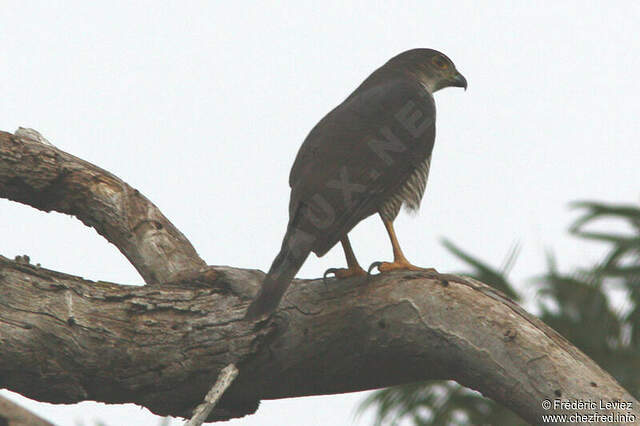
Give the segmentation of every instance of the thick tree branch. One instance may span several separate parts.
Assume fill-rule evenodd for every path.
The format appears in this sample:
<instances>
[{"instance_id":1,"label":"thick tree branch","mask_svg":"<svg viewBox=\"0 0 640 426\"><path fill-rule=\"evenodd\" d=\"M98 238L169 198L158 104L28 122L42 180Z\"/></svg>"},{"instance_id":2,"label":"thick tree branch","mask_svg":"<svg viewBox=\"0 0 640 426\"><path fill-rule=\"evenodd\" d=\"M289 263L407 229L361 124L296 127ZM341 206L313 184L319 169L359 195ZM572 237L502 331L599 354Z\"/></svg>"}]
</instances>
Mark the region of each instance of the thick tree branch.
<instances>
[{"instance_id":1,"label":"thick tree branch","mask_svg":"<svg viewBox=\"0 0 640 426\"><path fill-rule=\"evenodd\" d=\"M196 279L190 278L141 287L90 281L0 257L0 378L2 386L42 401L70 403L90 399L113 403L135 402L163 415L189 416L225 365L236 364L240 373L213 411L210 419L226 419L253 413L261 399L348 392L432 379L454 379L510 408L532 423L540 423L542 415L563 410L543 410L542 400L619 400L634 403L628 411L640 418L639 403L597 365L558 334L497 291L477 281L443 283L415 272L385 274L368 280L357 278L330 282L328 289L320 280L295 280L279 309L269 320L254 324L243 320L244 311L265 275L259 271L214 266ZM117 219L119 203L96 202L92 208L47 199L60 197L69 200L68 191L82 192L94 182L76 170L59 179L62 183L39 185L51 181L34 175L50 173L51 167L39 163L59 164L55 152L40 150L5 135L0 142L0 194L48 210L53 204L63 211L78 214L95 209L92 217L100 218L102 207L117 217L108 222L116 227L140 222L133 214L125 221ZM125 241L131 245L146 245L155 240L143 236ZM96 189L76 203L94 203ZM30 173L11 171L24 166L30 163ZM146 253L147 247L138 247L133 252ZM20 176L9 183L6 176ZM147 209L138 213L146 218Z\"/></svg>"},{"instance_id":2,"label":"thick tree branch","mask_svg":"<svg viewBox=\"0 0 640 426\"><path fill-rule=\"evenodd\" d=\"M91 399L112 403L135 402L161 415L189 416L225 365L238 361L240 374L213 412L213 418L224 419L254 412L260 399L349 392L430 379L453 379L502 403L533 423L539 423L544 399L622 400L634 402L634 413L640 416L637 402L605 372L553 330L486 285L476 282L469 286L451 281L447 286L415 273L389 273L367 282L360 279L333 281L327 290L321 280L295 282L279 312L268 322L255 325L242 320L249 299L233 293L233 287L259 287L263 273L215 266L217 279L209 284L136 287L89 281L0 258L0 286L3 296L0 306L0 374L3 386L37 400L68 403Z\"/></svg>"},{"instance_id":3,"label":"thick tree branch","mask_svg":"<svg viewBox=\"0 0 640 426\"><path fill-rule=\"evenodd\" d=\"M0 197L23 203L47 212L54 211L73 215L95 230L118 248L139 272L147 284L172 281L193 273L205 267L205 262L199 257L191 244L177 228L146 197L112 174L96 166L58 149L53 145L42 143L38 132L22 130L14 135L0 131Z\"/></svg>"}]
</instances>

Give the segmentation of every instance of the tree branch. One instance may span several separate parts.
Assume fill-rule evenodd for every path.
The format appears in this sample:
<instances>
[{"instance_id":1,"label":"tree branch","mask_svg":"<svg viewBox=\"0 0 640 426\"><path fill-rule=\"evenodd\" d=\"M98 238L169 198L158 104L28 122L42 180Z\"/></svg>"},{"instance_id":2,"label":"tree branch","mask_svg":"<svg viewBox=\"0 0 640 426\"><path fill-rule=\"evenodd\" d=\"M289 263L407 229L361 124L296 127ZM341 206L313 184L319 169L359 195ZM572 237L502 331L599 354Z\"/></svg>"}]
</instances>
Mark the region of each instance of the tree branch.
<instances>
[{"instance_id":1,"label":"tree branch","mask_svg":"<svg viewBox=\"0 0 640 426\"><path fill-rule=\"evenodd\" d=\"M216 382L206 395L204 402L196 407L193 417L184 426L199 426L204 423L219 400L223 394L233 381L238 374L238 371L234 364L229 364L228 366L222 369Z\"/></svg>"},{"instance_id":2,"label":"tree branch","mask_svg":"<svg viewBox=\"0 0 640 426\"><path fill-rule=\"evenodd\" d=\"M53 145L42 143L42 137L36 131L21 128L15 135L0 131L0 197L19 202L47 212L54 211L75 216L116 246L138 271L148 285L180 279L205 267L205 262L200 259L192 245L178 229L146 197L112 174L96 166L58 149Z\"/></svg>"},{"instance_id":3,"label":"tree branch","mask_svg":"<svg viewBox=\"0 0 640 426\"><path fill-rule=\"evenodd\" d=\"M640 419L640 405L615 380L565 339L496 290L476 281L443 283L416 272L393 272L367 279L332 280L327 289L321 280L295 280L278 311L267 321L251 324L242 318L264 275L261 271L212 266L206 275L141 287L91 281L0 257L0 376L3 386L40 401L71 403L89 399L112 403L135 402L158 414L188 417L224 367L233 362L241 372L220 400L209 419L226 419L254 413L260 400L357 391L432 379L451 379L476 390L510 408L532 423L541 423L542 414L569 412L559 409L543 410L542 400L620 400L634 404L629 411ZM24 183L28 195L21 194L18 184L8 184L6 176L31 161L31 182L49 181L35 176L50 170L39 162L54 162L56 153L11 145L12 152L37 152L30 155L16 155L10 168L5 145L22 143L7 135L0 139L0 195L47 208L62 203L47 198L69 197L69 188L81 193L83 182L91 187L92 180L65 176L62 184L43 186ZM85 213L92 209L66 203L60 211ZM125 221L115 218L108 223L124 225L140 221L133 214ZM149 244L150 238L133 238L128 244ZM103 207L117 216L116 202ZM137 247L134 252L146 253L146 247ZM101 217L99 203L93 217ZM93 195L82 199L90 203Z\"/></svg>"}]
</instances>

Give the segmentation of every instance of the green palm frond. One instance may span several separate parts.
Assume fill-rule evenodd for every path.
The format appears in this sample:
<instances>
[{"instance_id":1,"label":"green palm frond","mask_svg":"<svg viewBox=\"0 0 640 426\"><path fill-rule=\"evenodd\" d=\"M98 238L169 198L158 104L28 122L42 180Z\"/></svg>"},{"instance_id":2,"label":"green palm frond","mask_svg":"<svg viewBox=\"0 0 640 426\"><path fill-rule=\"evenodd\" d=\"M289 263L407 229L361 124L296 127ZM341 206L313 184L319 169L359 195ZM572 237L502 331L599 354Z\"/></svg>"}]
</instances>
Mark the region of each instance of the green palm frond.
<instances>
[{"instance_id":1,"label":"green palm frond","mask_svg":"<svg viewBox=\"0 0 640 426\"><path fill-rule=\"evenodd\" d=\"M470 276L491 286L501 291L514 300L518 300L519 296L512 285L508 280L507 275L514 265L520 250L520 244L516 242L508 252L501 268L496 268L464 251L447 239L442 239L441 243L454 255L466 263L466 264L473 269L469 272L463 272L462 274Z\"/></svg>"},{"instance_id":2,"label":"green palm frond","mask_svg":"<svg viewBox=\"0 0 640 426\"><path fill-rule=\"evenodd\" d=\"M571 205L582 210L582 214L569 229L570 233L583 241L606 243L610 246L602 261L587 269L577 268L569 273L561 273L554 254L547 252L547 271L537 276L540 318L571 341L617 379L636 398L640 397L640 329L640 206L628 204L609 204L590 201L583 201ZM511 411L452 381L430 381L376 391L360 405L359 410L375 409L377 416L376 426L397 424L400 419L410 419L414 425L522 425L527 424ZM495 268L445 239L441 242L455 256L463 261L471 271L463 273L495 287L514 299L519 296L507 277L520 251L520 244L513 244L500 268ZM627 224L630 231L625 233L596 232L585 229L600 220L617 221ZM626 299L624 312L613 307L609 291L612 285L625 290Z\"/></svg>"}]
</instances>

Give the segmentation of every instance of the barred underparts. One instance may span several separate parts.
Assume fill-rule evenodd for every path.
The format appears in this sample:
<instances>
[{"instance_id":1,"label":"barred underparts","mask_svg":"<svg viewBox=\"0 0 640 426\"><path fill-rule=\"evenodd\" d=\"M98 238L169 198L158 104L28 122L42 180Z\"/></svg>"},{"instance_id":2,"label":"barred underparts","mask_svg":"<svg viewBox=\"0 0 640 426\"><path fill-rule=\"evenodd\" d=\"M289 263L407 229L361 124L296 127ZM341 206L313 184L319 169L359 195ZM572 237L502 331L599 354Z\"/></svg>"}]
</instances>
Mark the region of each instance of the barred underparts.
<instances>
[{"instance_id":1,"label":"barred underparts","mask_svg":"<svg viewBox=\"0 0 640 426\"><path fill-rule=\"evenodd\" d=\"M431 155L418 167L417 167L400 189L385 201L380 211L381 216L386 220L393 221L398 214L403 203L407 210L416 211L418 210L425 190L430 168Z\"/></svg>"}]
</instances>

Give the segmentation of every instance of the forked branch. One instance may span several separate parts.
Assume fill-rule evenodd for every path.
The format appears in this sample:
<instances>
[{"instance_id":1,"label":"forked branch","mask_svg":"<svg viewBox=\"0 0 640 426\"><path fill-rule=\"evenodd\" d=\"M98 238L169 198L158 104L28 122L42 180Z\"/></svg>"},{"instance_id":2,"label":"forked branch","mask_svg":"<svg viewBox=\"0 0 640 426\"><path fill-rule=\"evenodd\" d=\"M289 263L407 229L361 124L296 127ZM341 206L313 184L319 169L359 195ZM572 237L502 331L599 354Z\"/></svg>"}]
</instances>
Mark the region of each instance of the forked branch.
<instances>
[{"instance_id":1,"label":"forked branch","mask_svg":"<svg viewBox=\"0 0 640 426\"><path fill-rule=\"evenodd\" d=\"M633 403L626 411L640 419L639 403L603 370L561 336L497 291L477 281L443 283L415 272L386 273L368 280L359 278L331 281L327 289L321 280L295 280L278 311L267 321L251 324L242 318L264 275L261 271L205 265L185 238L148 200L111 174L46 144L0 133L0 196L47 211L54 210L75 215L118 246L152 286L133 286L95 282L0 257L0 374L2 386L43 402L72 403L90 399L112 403L133 402L147 407L157 414L189 417L225 365L235 364L241 372L219 401L209 419L227 419L254 413L260 400L357 391L432 379L453 379L507 406L532 423L541 423L543 414L577 412L543 408L543 400L618 400Z\"/></svg>"}]
</instances>

